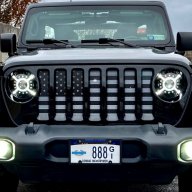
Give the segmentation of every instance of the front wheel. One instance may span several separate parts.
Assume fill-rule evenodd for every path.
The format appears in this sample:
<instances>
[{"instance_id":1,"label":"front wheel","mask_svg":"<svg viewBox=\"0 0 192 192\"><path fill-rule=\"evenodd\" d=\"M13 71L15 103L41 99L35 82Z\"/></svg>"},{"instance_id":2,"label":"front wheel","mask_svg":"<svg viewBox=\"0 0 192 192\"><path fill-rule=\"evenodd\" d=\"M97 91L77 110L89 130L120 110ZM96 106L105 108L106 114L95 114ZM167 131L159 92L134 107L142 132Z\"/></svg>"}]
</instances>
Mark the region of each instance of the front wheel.
<instances>
[{"instance_id":1,"label":"front wheel","mask_svg":"<svg viewBox=\"0 0 192 192\"><path fill-rule=\"evenodd\" d=\"M192 167L190 168L186 171L178 175L178 184L179 192L187 192L192 191L192 178L191 180L192 176Z\"/></svg>"},{"instance_id":2,"label":"front wheel","mask_svg":"<svg viewBox=\"0 0 192 192\"><path fill-rule=\"evenodd\" d=\"M9 172L2 166L0 164L0 191L13 192L17 192L17 190L19 183L19 179L17 178L18 177Z\"/></svg>"}]
</instances>

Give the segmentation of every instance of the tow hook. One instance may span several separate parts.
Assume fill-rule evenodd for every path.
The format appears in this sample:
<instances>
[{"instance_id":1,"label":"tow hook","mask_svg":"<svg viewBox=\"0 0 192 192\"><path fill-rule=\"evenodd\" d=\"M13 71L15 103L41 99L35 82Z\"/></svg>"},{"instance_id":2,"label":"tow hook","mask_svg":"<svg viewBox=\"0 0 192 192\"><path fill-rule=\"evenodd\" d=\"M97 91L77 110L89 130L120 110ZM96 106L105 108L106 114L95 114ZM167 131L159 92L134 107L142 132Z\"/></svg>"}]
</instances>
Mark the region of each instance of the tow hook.
<instances>
[{"instance_id":1,"label":"tow hook","mask_svg":"<svg viewBox=\"0 0 192 192\"><path fill-rule=\"evenodd\" d=\"M165 125L163 125L160 121L157 126L153 127L154 131L156 135L167 135L167 129Z\"/></svg>"},{"instance_id":2,"label":"tow hook","mask_svg":"<svg viewBox=\"0 0 192 192\"><path fill-rule=\"evenodd\" d=\"M25 134L28 135L33 135L37 134L37 133L39 129L39 125L34 125L32 122L28 124L25 129Z\"/></svg>"}]
</instances>

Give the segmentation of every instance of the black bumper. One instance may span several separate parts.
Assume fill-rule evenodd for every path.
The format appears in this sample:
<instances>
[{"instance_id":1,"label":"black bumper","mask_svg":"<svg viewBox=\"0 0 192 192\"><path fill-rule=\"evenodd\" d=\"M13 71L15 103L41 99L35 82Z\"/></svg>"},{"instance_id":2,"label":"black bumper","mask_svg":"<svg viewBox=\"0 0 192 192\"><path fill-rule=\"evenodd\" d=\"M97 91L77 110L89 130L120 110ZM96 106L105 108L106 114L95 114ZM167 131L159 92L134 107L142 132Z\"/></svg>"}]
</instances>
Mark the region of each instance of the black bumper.
<instances>
[{"instance_id":1,"label":"black bumper","mask_svg":"<svg viewBox=\"0 0 192 192\"><path fill-rule=\"evenodd\" d=\"M189 165L178 161L177 152L177 148L178 144L185 140L192 138L192 128L176 128L170 125L165 125L165 134L157 133L158 125L128 126L73 126L71 125L57 126L39 125L37 133L26 134L27 126L26 124L16 128L0 128L0 137L9 139L16 145L16 150L15 159L10 162L2 163L8 170L15 173L25 182L33 182L69 180L91 180L99 179L103 180L110 179L121 179L119 180L127 179L131 181L147 182L168 183L181 171L187 168ZM121 161L121 165L90 165L80 164L74 165L70 164L70 152L69 154L70 142L73 139L103 139L120 140L122 144Z\"/></svg>"}]
</instances>

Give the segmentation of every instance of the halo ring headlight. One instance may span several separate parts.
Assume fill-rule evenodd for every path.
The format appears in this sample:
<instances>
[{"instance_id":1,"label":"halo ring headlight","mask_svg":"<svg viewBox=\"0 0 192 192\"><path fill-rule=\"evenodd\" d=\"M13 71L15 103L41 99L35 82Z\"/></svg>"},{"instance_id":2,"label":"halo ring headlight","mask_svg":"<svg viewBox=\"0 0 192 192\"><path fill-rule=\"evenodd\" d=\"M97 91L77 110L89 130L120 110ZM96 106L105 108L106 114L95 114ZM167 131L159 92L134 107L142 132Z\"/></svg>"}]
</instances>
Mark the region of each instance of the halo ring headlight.
<instances>
[{"instance_id":1,"label":"halo ring headlight","mask_svg":"<svg viewBox=\"0 0 192 192\"><path fill-rule=\"evenodd\" d=\"M156 75L156 76L154 80L154 92L157 97L164 102L173 103L180 101L185 93L187 88L187 80L183 72L177 69L165 69Z\"/></svg>"},{"instance_id":2,"label":"halo ring headlight","mask_svg":"<svg viewBox=\"0 0 192 192\"><path fill-rule=\"evenodd\" d=\"M8 84L7 82L8 88L8 94L11 100L18 103L24 103L28 102L36 96L38 92L38 84L35 75L28 71L24 70L18 70L11 73L8 78Z\"/></svg>"}]
</instances>

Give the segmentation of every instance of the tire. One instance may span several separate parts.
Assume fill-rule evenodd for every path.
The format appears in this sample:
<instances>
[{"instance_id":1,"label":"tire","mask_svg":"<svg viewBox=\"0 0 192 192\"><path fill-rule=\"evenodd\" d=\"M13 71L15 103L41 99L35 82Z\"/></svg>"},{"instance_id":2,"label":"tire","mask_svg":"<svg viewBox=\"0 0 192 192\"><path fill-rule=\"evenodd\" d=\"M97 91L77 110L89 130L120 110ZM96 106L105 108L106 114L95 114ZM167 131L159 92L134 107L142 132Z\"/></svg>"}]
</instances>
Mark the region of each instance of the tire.
<instances>
[{"instance_id":1,"label":"tire","mask_svg":"<svg viewBox=\"0 0 192 192\"><path fill-rule=\"evenodd\" d=\"M17 192L18 184L19 186L19 181L18 177L13 174L9 172L3 167L0 164L0 188L2 191L11 192Z\"/></svg>"},{"instance_id":2,"label":"tire","mask_svg":"<svg viewBox=\"0 0 192 192\"><path fill-rule=\"evenodd\" d=\"M190 168L189 170L185 171L186 172L180 174L179 176L178 174L178 184L179 192L187 192L192 191L192 179L191 181L192 175L192 169Z\"/></svg>"}]
</instances>

